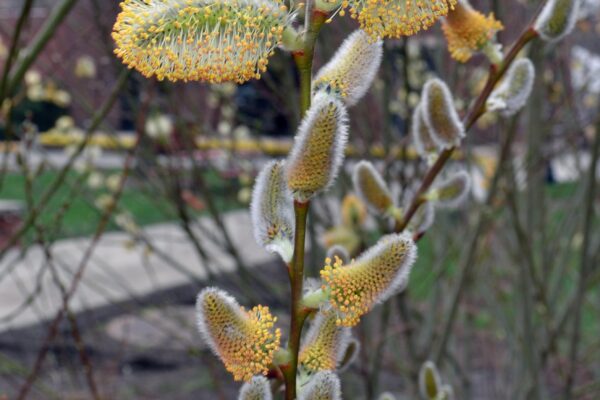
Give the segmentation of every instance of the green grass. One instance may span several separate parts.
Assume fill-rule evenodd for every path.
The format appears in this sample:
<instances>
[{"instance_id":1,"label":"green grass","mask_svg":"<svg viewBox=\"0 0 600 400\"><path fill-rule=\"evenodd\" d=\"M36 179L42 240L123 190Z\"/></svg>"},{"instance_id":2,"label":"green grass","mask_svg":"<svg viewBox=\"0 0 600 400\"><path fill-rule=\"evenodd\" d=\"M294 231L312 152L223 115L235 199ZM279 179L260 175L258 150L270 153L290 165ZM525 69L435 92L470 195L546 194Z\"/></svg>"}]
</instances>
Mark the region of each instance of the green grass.
<instances>
[{"instance_id":1,"label":"green grass","mask_svg":"<svg viewBox=\"0 0 600 400\"><path fill-rule=\"evenodd\" d=\"M86 184L78 185L77 183L81 176L75 172L71 172L46 206L38 221L47 231L48 227L57 226L56 231L52 230L54 238L60 238L91 235L96 231L102 214L94 205L94 201L103 194L108 193L106 189L91 189ZM128 211L140 226L175 220L176 214L171 201L160 194L155 186L131 176L122 194L119 204L119 209ZM236 183L225 182L213 174L207 174L207 180L219 208L224 211L242 207L231 194ZM26 204L26 179L21 173L10 173L4 176L0 190L0 199L18 200ZM37 176L33 182L32 189L33 201L37 204L40 198L53 183L58 175L56 171L48 171ZM107 230L120 230L112 221ZM31 229L25 237L32 240L35 233ZM57 215L62 212L65 214L60 219L60 225L56 225ZM201 213L189 211L193 215L200 215ZM106 175L113 173L119 173L119 171L110 171Z\"/></svg>"}]
</instances>

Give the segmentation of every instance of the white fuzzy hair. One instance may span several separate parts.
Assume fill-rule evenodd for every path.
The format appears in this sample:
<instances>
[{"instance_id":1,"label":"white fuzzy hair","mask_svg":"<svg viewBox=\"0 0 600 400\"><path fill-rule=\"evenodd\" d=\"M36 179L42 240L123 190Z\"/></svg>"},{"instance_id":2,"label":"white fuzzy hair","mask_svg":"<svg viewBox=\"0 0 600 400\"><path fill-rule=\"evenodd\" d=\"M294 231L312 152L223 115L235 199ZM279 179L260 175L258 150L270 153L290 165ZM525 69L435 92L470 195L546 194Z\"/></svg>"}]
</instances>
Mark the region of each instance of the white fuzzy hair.
<instances>
[{"instance_id":1,"label":"white fuzzy hair","mask_svg":"<svg viewBox=\"0 0 600 400\"><path fill-rule=\"evenodd\" d=\"M198 295L196 303L196 307L197 327L200 334L213 353L219 358L221 358L220 354L219 354L217 345L214 341L211 333L209 329L205 311L203 305L204 298L209 294L213 294L220 298L234 313L238 314L240 318L246 318L238 302L230 295L226 292L216 287L207 287L201 291Z\"/></svg>"},{"instance_id":2,"label":"white fuzzy hair","mask_svg":"<svg viewBox=\"0 0 600 400\"><path fill-rule=\"evenodd\" d=\"M286 162L286 174L293 170L295 164L303 158L307 144L311 139L313 132L314 125L318 120L319 116L323 109L331 104L335 105L336 132L334 134L333 144L329 150L330 161L327 173L328 177L328 183L318 191L326 191L334 183L345 156L345 149L348 138L348 115L347 110L343 103L336 97L330 94L320 91L313 97L312 104L298 128L298 132L294 139L294 143L290 153ZM295 198L300 201L307 201L316 193L293 193Z\"/></svg>"},{"instance_id":3,"label":"white fuzzy hair","mask_svg":"<svg viewBox=\"0 0 600 400\"><path fill-rule=\"evenodd\" d=\"M362 160L355 165L352 176L353 187L360 199L368 208L373 214L381 214L380 210L374 208L360 186L360 169L366 169L379 187L382 192L392 199L392 204L394 204L393 198L389 189L386 183L381 175L370 161Z\"/></svg>"},{"instance_id":4,"label":"white fuzzy hair","mask_svg":"<svg viewBox=\"0 0 600 400\"><path fill-rule=\"evenodd\" d=\"M349 64L346 79L350 85L347 89L347 95L343 100L348 107L353 106L365 95L371 86L376 76L381 64L383 53L383 40L372 40L363 30L358 29L347 37L331 59L331 60L320 69L314 80L316 83L324 76L334 73L342 64Z\"/></svg>"},{"instance_id":5,"label":"white fuzzy hair","mask_svg":"<svg viewBox=\"0 0 600 400\"><path fill-rule=\"evenodd\" d=\"M570 33L574 28L579 11L581 0L548 0L535 22L534 28L545 41L555 42L560 40ZM561 7L569 7L569 8L566 14L566 20L562 21L563 27L562 31L558 32L553 32L549 30L550 24L558 22L553 20Z\"/></svg>"},{"instance_id":6,"label":"white fuzzy hair","mask_svg":"<svg viewBox=\"0 0 600 400\"><path fill-rule=\"evenodd\" d=\"M259 245L263 246L269 252L279 254L285 262L289 262L292 258L295 223L292 195L288 188L284 178L284 171L285 165L283 160L267 162L255 180L250 210L254 236ZM268 230L275 222L284 225L288 232L282 231L278 232L281 237L274 240L268 236ZM275 168L280 168L279 178L275 183L271 178ZM277 191L277 196L273 196L273 191Z\"/></svg>"},{"instance_id":7,"label":"white fuzzy hair","mask_svg":"<svg viewBox=\"0 0 600 400\"><path fill-rule=\"evenodd\" d=\"M272 395L270 386L267 378L263 376L254 376L251 380L247 382L241 387L239 395L238 400L272 400Z\"/></svg>"},{"instance_id":8,"label":"white fuzzy hair","mask_svg":"<svg viewBox=\"0 0 600 400\"><path fill-rule=\"evenodd\" d=\"M321 371L314 375L305 386L301 390L298 400L312 400L317 399L338 400L342 400L341 385L338 376L334 373L330 371Z\"/></svg>"},{"instance_id":9,"label":"white fuzzy hair","mask_svg":"<svg viewBox=\"0 0 600 400\"><path fill-rule=\"evenodd\" d=\"M308 331L303 339L301 350L317 340L321 330L322 325L326 322L326 318L331 318L331 316L336 317L331 311L320 310L317 314L312 322ZM335 352L338 365L342 361L351 338L351 328L339 326L336 329L338 330L337 341L335 345ZM326 314L331 313L331 315Z\"/></svg>"},{"instance_id":10,"label":"white fuzzy hair","mask_svg":"<svg viewBox=\"0 0 600 400\"><path fill-rule=\"evenodd\" d=\"M428 127L434 141L441 148L448 148L459 145L461 140L465 137L465 129L454 106L453 97L446 83L440 79L436 78L432 78L426 82L423 88L421 101L422 107L423 118ZM432 111L430 101L430 91L436 87L441 90L442 98L442 105L445 110L437 110L438 112L442 111L449 129L453 130L451 138L445 137L439 132L436 129L431 118Z\"/></svg>"},{"instance_id":11,"label":"white fuzzy hair","mask_svg":"<svg viewBox=\"0 0 600 400\"><path fill-rule=\"evenodd\" d=\"M500 111L504 117L510 117L517 113L526 103L532 91L535 78L535 69L533 64L529 58L521 58L513 63L507 73L505 78L492 93L487 103L487 109L491 111Z\"/></svg>"},{"instance_id":12,"label":"white fuzzy hair","mask_svg":"<svg viewBox=\"0 0 600 400\"><path fill-rule=\"evenodd\" d=\"M435 203L436 207L450 209L459 208L468 197L471 191L472 181L470 174L465 170L459 170L451 175L450 177L440 182L434 186L434 189L442 189L449 186L459 185L460 191L458 195L452 198L442 199L438 199Z\"/></svg>"}]
</instances>

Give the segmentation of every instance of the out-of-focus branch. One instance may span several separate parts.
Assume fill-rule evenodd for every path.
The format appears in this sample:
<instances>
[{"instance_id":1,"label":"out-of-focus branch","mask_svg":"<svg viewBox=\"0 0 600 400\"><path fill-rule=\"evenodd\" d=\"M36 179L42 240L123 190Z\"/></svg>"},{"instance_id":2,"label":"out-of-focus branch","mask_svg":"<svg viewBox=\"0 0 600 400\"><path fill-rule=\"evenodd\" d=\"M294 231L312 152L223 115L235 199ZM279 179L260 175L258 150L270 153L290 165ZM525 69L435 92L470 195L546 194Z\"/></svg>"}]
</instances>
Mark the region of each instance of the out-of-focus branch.
<instances>
[{"instance_id":1,"label":"out-of-focus branch","mask_svg":"<svg viewBox=\"0 0 600 400\"><path fill-rule=\"evenodd\" d=\"M580 267L576 291L573 327L569 349L570 353L569 357L569 368L567 374L564 397L565 400L570 400L573 396L573 389L577 364L579 343L581 334L581 319L582 311L586 289L587 280L590 270L590 266L591 256L589 251L592 238L592 228L595 219L594 204L597 187L597 181L596 176L598 164L598 160L600 156L600 130L597 129L592 150L592 156L589 168L585 202L585 211L583 215L583 241L581 252Z\"/></svg>"},{"instance_id":2,"label":"out-of-focus branch","mask_svg":"<svg viewBox=\"0 0 600 400\"><path fill-rule=\"evenodd\" d=\"M11 93L22 80L25 74L29 68L37 58L48 42L53 36L56 30L64 20L78 0L63 0L55 6L42 27L33 40L32 43L24 53L26 54L17 66L14 73L11 75L4 93Z\"/></svg>"}]
</instances>

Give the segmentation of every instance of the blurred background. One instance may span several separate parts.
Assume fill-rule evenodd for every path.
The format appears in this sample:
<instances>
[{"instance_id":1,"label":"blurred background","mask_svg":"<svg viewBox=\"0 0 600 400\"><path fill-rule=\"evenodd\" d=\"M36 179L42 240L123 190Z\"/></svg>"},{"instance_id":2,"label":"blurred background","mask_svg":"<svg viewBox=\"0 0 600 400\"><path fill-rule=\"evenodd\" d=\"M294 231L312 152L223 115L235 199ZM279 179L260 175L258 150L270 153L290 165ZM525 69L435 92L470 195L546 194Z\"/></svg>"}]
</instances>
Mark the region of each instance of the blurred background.
<instances>
[{"instance_id":1,"label":"blurred background","mask_svg":"<svg viewBox=\"0 0 600 400\"><path fill-rule=\"evenodd\" d=\"M0 357L0 399L16 399L25 387L31 399L235 399L238 387L196 335L193 305L197 293L204 285L225 287L245 305L268 304L279 317L285 338L289 292L285 266L255 244L247 210L255 176L266 161L286 156L298 123L298 78L290 54L277 51L262 79L242 85L156 82L126 69L113 54L112 27L119 9L118 0L0 0ZM416 378L423 361L434 357L459 399L559 399L566 384L573 384L573 399L600 399L600 255L598 151L592 151L600 128L600 0L584 0L575 32L557 45L535 42L526 49L538 72L532 96L526 108L510 120L486 113L449 167L466 166L475 183L468 202L458 210L437 212L434 224L419 243L419 256L407 290L367 316L353 333L363 343L356 362L341 375L346 399L374 399L385 390L403 399L417 399ZM356 254L372 240L377 224L368 218L352 236L344 228L342 200L352 191L349 174L357 160L371 159L394 185L400 204L426 170L426 164L414 156L409 135L410 119L425 80L438 75L451 86L461 116L483 87L488 68L482 55L465 65L451 61L439 24L428 31L406 39L386 41L383 65L369 95L351 110L351 143L343 174L329 194L319 197L311 209L307 271L317 277L328 245L340 242ZM472 0L476 9L494 13L505 25L498 41L509 47L541 5L541 0ZM317 68L328 60L345 37L356 28L353 19L338 17L323 29L317 48ZM570 359L574 345L578 358Z\"/></svg>"}]
</instances>

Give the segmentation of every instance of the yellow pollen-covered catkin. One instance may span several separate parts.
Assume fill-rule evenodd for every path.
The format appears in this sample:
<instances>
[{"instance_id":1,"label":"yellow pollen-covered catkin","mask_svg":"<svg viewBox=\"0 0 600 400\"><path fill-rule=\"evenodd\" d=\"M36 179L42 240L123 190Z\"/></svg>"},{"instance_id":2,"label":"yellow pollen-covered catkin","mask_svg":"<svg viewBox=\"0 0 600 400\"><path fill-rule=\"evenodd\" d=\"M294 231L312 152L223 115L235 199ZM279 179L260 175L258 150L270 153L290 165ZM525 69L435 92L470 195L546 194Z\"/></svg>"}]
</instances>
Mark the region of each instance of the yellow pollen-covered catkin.
<instances>
[{"instance_id":1,"label":"yellow pollen-covered catkin","mask_svg":"<svg viewBox=\"0 0 600 400\"><path fill-rule=\"evenodd\" d=\"M337 94L347 106L355 105L365 94L371 85L377 73L382 60L383 44L381 40L373 41L363 30L357 30L347 38L329 62L320 69L313 83L313 90L329 90Z\"/></svg>"},{"instance_id":2,"label":"yellow pollen-covered catkin","mask_svg":"<svg viewBox=\"0 0 600 400\"><path fill-rule=\"evenodd\" d=\"M327 189L334 181L337 176L344 157L344 153L348 135L347 122L347 111L342 102L334 96L320 91L315 96L311 107L302 121L295 139L291 152L286 161L286 178L288 186L297 201L306 202L318 192Z\"/></svg>"},{"instance_id":3,"label":"yellow pollen-covered catkin","mask_svg":"<svg viewBox=\"0 0 600 400\"><path fill-rule=\"evenodd\" d=\"M299 360L303 367L310 371L335 370L343 357L351 335L350 329L338 326L336 322L338 316L331 310L323 310L318 313L307 334L299 354Z\"/></svg>"},{"instance_id":4,"label":"yellow pollen-covered catkin","mask_svg":"<svg viewBox=\"0 0 600 400\"><path fill-rule=\"evenodd\" d=\"M248 311L239 305L230 295L216 288L206 288L199 294L196 305L198 327L201 334L212 350L222 361L229 372L233 374L235 380L250 380L254 375L267 373L275 352L279 347L281 332L273 327L277 319L271 315L269 308L259 305Z\"/></svg>"},{"instance_id":5,"label":"yellow pollen-covered catkin","mask_svg":"<svg viewBox=\"0 0 600 400\"><path fill-rule=\"evenodd\" d=\"M355 166L352 177L354 189L360 198L372 212L378 215L383 215L390 211L394 204L391 194L385 182L379 173L370 161L361 161Z\"/></svg>"},{"instance_id":6,"label":"yellow pollen-covered catkin","mask_svg":"<svg viewBox=\"0 0 600 400\"><path fill-rule=\"evenodd\" d=\"M367 313L378 303L384 301L407 284L409 274L416 255L416 247L409 233L385 235L377 244L361 255L358 259L347 266L343 266L340 259L333 260L327 258L325 267L321 271L322 289L330 295L330 303L337 316L336 321L337 325L349 327L356 325L359 321L361 316Z\"/></svg>"},{"instance_id":7,"label":"yellow pollen-covered catkin","mask_svg":"<svg viewBox=\"0 0 600 400\"><path fill-rule=\"evenodd\" d=\"M204 81L215 83L230 81L240 83L258 77L266 70L269 56L281 41L284 28L291 15L282 0L124 0L121 4L121 11L114 26L112 35L116 45L115 53L128 67L136 69L146 77L155 77L159 80L167 79L171 81Z\"/></svg>"},{"instance_id":8,"label":"yellow pollen-covered catkin","mask_svg":"<svg viewBox=\"0 0 600 400\"><path fill-rule=\"evenodd\" d=\"M348 9L351 17L359 22L361 28L372 38L397 38L416 34L422 29L427 29L441 17L446 15L451 8L456 4L456 0L342 0L342 12Z\"/></svg>"},{"instance_id":9,"label":"yellow pollen-covered catkin","mask_svg":"<svg viewBox=\"0 0 600 400\"><path fill-rule=\"evenodd\" d=\"M459 0L454 9L448 13L448 15L442 24L442 28L448 43L448 48L453 58L460 62L467 62L475 52L483 48L495 35L498 31L503 29L502 23L494 18L493 13L486 17L481 13L473 9L466 0Z\"/></svg>"}]
</instances>

